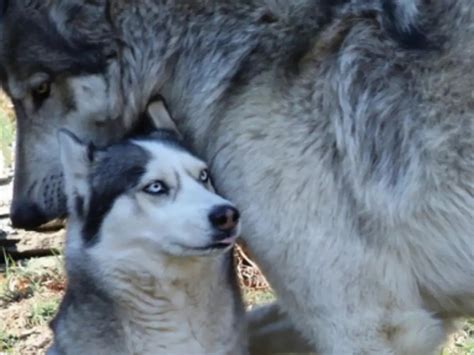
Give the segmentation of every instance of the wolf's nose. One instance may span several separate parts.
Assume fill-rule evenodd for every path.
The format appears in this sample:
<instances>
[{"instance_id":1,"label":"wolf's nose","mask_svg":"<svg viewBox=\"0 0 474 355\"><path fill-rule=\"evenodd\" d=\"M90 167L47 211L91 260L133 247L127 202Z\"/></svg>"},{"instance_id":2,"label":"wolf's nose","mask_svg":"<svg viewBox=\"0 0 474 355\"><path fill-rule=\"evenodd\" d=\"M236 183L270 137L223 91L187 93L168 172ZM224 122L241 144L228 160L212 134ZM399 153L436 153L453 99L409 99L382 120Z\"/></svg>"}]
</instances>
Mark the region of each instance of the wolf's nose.
<instances>
[{"instance_id":1,"label":"wolf's nose","mask_svg":"<svg viewBox=\"0 0 474 355\"><path fill-rule=\"evenodd\" d=\"M225 232L230 231L236 227L238 223L240 216L239 211L235 208L231 206L227 205L221 205L223 206L218 206L213 209L209 215L209 219L212 225L216 228L220 230Z\"/></svg>"},{"instance_id":2,"label":"wolf's nose","mask_svg":"<svg viewBox=\"0 0 474 355\"><path fill-rule=\"evenodd\" d=\"M33 229L47 222L49 220L36 204L30 202L22 201L20 202L14 202L11 207L10 214L11 221L13 227L18 228L22 228L28 230Z\"/></svg>"}]
</instances>

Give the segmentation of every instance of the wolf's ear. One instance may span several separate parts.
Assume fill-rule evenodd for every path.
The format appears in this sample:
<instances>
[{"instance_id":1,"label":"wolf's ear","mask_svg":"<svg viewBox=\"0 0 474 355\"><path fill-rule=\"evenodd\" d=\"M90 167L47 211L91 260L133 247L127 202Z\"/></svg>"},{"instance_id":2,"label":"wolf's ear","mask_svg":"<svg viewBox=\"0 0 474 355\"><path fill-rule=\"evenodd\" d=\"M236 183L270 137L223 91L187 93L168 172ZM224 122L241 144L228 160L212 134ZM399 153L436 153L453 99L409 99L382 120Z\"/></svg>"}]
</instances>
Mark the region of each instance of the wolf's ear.
<instances>
[{"instance_id":1,"label":"wolf's ear","mask_svg":"<svg viewBox=\"0 0 474 355\"><path fill-rule=\"evenodd\" d=\"M156 99L158 100L150 102L147 108L147 113L150 119L150 122L155 129L164 129L169 130L175 132L179 136L181 136L179 131L168 110L165 105L164 101L160 99Z\"/></svg>"},{"instance_id":2,"label":"wolf's ear","mask_svg":"<svg viewBox=\"0 0 474 355\"><path fill-rule=\"evenodd\" d=\"M76 136L71 132L62 128L58 133L58 137L60 148L60 159L64 177L65 191L68 202L68 208L70 212L76 208L71 205L75 203L73 200L80 198L85 202L89 196L88 176L93 158L93 154L92 147L85 144Z\"/></svg>"}]
</instances>

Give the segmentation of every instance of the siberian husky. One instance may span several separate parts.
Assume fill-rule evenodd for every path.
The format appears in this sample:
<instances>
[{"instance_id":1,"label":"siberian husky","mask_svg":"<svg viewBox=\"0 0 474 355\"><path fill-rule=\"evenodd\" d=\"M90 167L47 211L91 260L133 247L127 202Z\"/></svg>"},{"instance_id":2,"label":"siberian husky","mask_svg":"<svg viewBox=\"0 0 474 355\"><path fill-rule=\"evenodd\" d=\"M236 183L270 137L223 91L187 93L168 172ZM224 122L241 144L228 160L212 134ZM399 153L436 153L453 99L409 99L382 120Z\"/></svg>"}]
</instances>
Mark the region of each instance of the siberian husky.
<instances>
[{"instance_id":1,"label":"siberian husky","mask_svg":"<svg viewBox=\"0 0 474 355\"><path fill-rule=\"evenodd\" d=\"M128 139L105 148L97 148L83 143L71 133L64 130L59 133L61 160L63 166L69 214L65 255L68 281L67 290L57 315L53 321L54 343L47 354L197 354L247 354L243 310L233 268L231 251L239 232L239 213L235 206L214 192L206 164L184 148L175 132L161 129L149 135L134 139ZM171 122L162 102L150 104L149 115L162 127L164 121Z\"/></svg>"}]
</instances>

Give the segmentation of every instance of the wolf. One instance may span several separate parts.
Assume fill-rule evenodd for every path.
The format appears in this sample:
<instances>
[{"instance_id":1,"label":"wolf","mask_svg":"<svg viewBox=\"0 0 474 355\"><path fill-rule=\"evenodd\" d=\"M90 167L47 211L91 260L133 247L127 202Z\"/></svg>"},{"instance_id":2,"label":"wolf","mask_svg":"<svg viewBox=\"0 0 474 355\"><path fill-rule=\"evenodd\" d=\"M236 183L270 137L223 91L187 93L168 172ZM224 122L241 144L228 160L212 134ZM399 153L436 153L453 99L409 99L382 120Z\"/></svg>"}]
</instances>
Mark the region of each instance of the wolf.
<instances>
[{"instance_id":1,"label":"wolf","mask_svg":"<svg viewBox=\"0 0 474 355\"><path fill-rule=\"evenodd\" d=\"M243 219L242 236L278 295L278 307L320 354L431 354L443 343L456 317L474 315L474 100L472 84L474 80L474 2L465 0L298 0L289 2L274 0L97 0L1 1L0 75L3 86L14 102L19 127L12 222L17 226L32 227L65 213L58 156L52 138L56 129L65 128L94 140L113 141L136 125L135 116L155 94L162 94L185 140L210 166L217 190L239 206Z\"/></svg>"},{"instance_id":2,"label":"wolf","mask_svg":"<svg viewBox=\"0 0 474 355\"><path fill-rule=\"evenodd\" d=\"M68 282L67 290L53 323L54 343L47 354L230 354L234 355L247 354L244 315L240 295L233 270L231 249L239 232L239 212L230 202L217 195L213 190L206 164L186 150L174 131L162 130L162 123L170 120L162 102L153 102L150 107L157 130L149 135L127 139L101 149L83 143L69 131L61 130L59 134L61 163L63 167L68 210L67 239L65 251Z\"/></svg>"}]
</instances>

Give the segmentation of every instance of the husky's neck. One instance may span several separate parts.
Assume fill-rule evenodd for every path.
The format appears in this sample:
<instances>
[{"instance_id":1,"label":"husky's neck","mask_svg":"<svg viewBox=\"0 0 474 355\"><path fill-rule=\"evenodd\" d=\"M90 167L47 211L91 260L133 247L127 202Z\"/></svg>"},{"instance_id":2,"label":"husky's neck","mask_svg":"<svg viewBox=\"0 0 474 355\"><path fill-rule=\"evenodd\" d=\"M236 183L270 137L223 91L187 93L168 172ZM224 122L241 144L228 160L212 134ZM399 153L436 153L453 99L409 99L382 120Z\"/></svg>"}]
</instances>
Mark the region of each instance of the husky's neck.
<instances>
[{"instance_id":1,"label":"husky's neck","mask_svg":"<svg viewBox=\"0 0 474 355\"><path fill-rule=\"evenodd\" d=\"M146 105L151 97L159 93L164 96L180 129L192 131L194 139L198 139L212 124L213 113L222 102L224 94L231 87L236 88L281 62L292 60L290 53L300 52L308 44L307 33L313 31L313 27L291 25L280 19L261 2L248 0L239 2L219 1L162 1L140 2L137 6L133 1L117 10L117 25L119 35L125 44L122 51L122 85L126 100L126 116L135 117ZM193 117L192 123L187 119Z\"/></svg>"},{"instance_id":2,"label":"husky's neck","mask_svg":"<svg viewBox=\"0 0 474 355\"><path fill-rule=\"evenodd\" d=\"M115 269L113 296L124 314L123 323L131 341L130 347L146 352L139 347L148 344L150 350L165 347L171 353L191 352L198 353L213 353L226 343L235 345L238 331L230 329L235 323L237 299L229 281L229 273L231 269L229 256L214 258L198 258L194 260L177 260L163 263L158 272L154 270L145 271L139 264L130 263L125 267Z\"/></svg>"},{"instance_id":3,"label":"husky's neck","mask_svg":"<svg viewBox=\"0 0 474 355\"><path fill-rule=\"evenodd\" d=\"M164 349L169 353L214 353L218 349L229 347L234 350L240 347L242 340L242 329L235 329L240 312L239 298L232 277L231 258L229 254L213 257L179 258L158 257L130 258L126 252L121 256L113 257L99 248L88 255L95 270L92 277L88 277L89 290L93 295L87 298L93 300L107 298L113 303L108 312L113 312L113 317L122 327L127 346L134 353L153 354L158 349ZM70 273L76 275L75 279L79 279L76 269ZM72 283L70 292L74 292L74 283ZM78 275L82 278L88 276L84 274ZM95 294L98 289L102 295ZM85 290L78 290L79 295Z\"/></svg>"}]
</instances>

